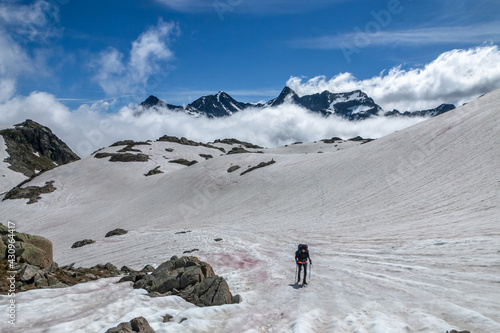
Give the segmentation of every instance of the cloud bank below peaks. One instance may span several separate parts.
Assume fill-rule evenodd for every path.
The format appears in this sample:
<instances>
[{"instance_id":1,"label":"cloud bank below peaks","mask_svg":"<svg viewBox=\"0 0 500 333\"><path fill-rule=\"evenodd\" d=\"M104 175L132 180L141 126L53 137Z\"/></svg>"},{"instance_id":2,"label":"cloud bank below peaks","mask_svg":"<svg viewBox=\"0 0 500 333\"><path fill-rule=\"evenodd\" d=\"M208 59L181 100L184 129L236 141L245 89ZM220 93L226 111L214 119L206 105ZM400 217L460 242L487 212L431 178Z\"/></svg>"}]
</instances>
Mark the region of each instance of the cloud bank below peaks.
<instances>
[{"instance_id":1,"label":"cloud bank below peaks","mask_svg":"<svg viewBox=\"0 0 500 333\"><path fill-rule=\"evenodd\" d=\"M122 107L118 113L106 113L113 105L107 102L101 102L90 105L84 105L73 111L62 104L52 95L41 92L35 92L26 97L19 96L0 104L0 113L5 115L0 125L11 125L26 119L32 119L48 127L80 156L85 157L97 150L120 140L130 139L135 140L154 140L166 134L181 137L186 137L196 141L207 142L225 138L236 138L266 147L274 147L292 143L297 141L310 142L337 136L347 139L360 135L364 137L377 138L422 121L422 118L391 118L377 117L359 122L353 122L333 116L326 118L318 114L314 114L299 106L287 104L263 109L247 109L230 117L211 119L203 117L195 118L185 113L166 110L159 112L145 112L140 117L134 116L134 108Z\"/></svg>"},{"instance_id":2,"label":"cloud bank below peaks","mask_svg":"<svg viewBox=\"0 0 500 333\"><path fill-rule=\"evenodd\" d=\"M324 76L318 76L306 81L298 77L291 77L286 84L299 95L319 93L325 90L333 92L345 92L359 89L365 92L386 111L397 109L401 111L413 111L433 108L443 103L450 103L458 106L475 99L480 95L500 88L500 51L497 45L488 45L467 49L456 49L444 53L431 62L419 68L404 69L400 65L371 78L362 80L356 78L350 73L343 73L328 79Z\"/></svg>"}]
</instances>

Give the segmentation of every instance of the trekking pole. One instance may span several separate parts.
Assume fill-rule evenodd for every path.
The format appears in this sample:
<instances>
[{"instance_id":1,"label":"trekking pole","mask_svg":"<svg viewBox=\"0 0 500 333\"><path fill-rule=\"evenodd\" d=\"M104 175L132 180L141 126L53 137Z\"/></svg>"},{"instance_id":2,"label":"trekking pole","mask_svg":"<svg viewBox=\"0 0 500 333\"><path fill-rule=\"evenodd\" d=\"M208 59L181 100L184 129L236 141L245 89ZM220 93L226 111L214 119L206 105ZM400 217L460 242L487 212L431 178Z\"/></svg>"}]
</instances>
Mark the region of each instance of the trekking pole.
<instances>
[{"instance_id":1,"label":"trekking pole","mask_svg":"<svg viewBox=\"0 0 500 333\"><path fill-rule=\"evenodd\" d=\"M296 262L295 264L296 270L294 278L293 282L294 281L295 282L297 278L298 268L298 266Z\"/></svg>"}]
</instances>

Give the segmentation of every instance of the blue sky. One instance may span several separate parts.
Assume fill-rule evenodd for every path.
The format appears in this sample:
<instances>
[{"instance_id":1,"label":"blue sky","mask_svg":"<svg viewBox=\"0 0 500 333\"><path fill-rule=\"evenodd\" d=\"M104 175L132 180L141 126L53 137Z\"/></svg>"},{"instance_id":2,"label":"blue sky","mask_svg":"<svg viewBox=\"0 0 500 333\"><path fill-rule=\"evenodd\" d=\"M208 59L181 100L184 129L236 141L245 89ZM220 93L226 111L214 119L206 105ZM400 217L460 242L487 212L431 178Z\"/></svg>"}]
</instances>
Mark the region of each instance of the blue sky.
<instances>
[{"instance_id":1,"label":"blue sky","mask_svg":"<svg viewBox=\"0 0 500 333\"><path fill-rule=\"evenodd\" d=\"M228 131L215 134L213 122L200 131L200 123L173 127L166 120L130 118L130 108L153 94L171 104L186 104L203 95L226 91L240 101L255 102L273 99L286 84L301 95L323 91L342 92L362 89L386 110L416 110L435 107L442 103L461 104L500 87L500 2L496 0L313 0L76 0L1 0L0 5L0 113L3 125L10 125L30 117L55 128L74 146L87 147L82 154L128 135L132 138L147 139L167 133L201 140L239 134L241 128L236 124ZM296 136L287 138L290 142L321 139L298 131ZM123 126L107 132L101 124L110 120ZM261 144L281 144L280 133ZM342 136L333 129L324 130L325 136ZM383 135L398 128L392 125L387 130L367 135ZM255 129L270 124L266 118ZM298 127L305 118L297 117L295 121ZM147 136L139 126L149 126ZM294 132L283 125L283 133ZM344 135L363 134L352 130ZM255 142L250 131L246 139ZM100 133L89 140L94 130ZM183 124L191 122L183 118Z\"/></svg>"},{"instance_id":2,"label":"blue sky","mask_svg":"<svg viewBox=\"0 0 500 333\"><path fill-rule=\"evenodd\" d=\"M27 95L34 90L48 92L72 107L93 101L128 96L127 100L141 102L151 93L174 104L187 103L202 95L223 90L244 101L268 100L275 97L292 76L310 79L323 74L328 78L347 72L361 80L371 78L394 67L413 68L426 65L446 51L480 46L486 43L497 43L500 38L500 2L491 0L473 1L413 1L407 0L361 1L351 0L335 1L207 0L128 0L112 1L55 0L51 1L5 1L4 11L17 12L21 15L39 10L38 17L26 22L3 19L4 30L16 39L35 69L17 74L17 93ZM130 64L134 44L149 30L159 38L152 43L162 44L157 54L150 50L140 65L152 67L135 75L127 75L125 71L143 71ZM102 58L115 52L124 68L113 76L106 67L112 62L102 62ZM123 80L130 82L118 88L112 86ZM167 31L162 34L156 33L163 28Z\"/></svg>"}]
</instances>

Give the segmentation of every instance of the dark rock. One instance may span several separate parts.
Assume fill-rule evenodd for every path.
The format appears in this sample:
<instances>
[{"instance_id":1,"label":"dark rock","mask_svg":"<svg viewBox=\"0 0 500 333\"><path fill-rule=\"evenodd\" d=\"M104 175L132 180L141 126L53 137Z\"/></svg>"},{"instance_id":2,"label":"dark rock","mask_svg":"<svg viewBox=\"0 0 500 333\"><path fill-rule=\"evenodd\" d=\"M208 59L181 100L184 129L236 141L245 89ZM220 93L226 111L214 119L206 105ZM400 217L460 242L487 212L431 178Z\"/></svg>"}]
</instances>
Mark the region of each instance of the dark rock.
<instances>
[{"instance_id":1,"label":"dark rock","mask_svg":"<svg viewBox=\"0 0 500 333\"><path fill-rule=\"evenodd\" d=\"M175 163L187 166L190 166L195 164L199 162L195 160L190 161L180 158L182 159L178 159L169 161L169 163Z\"/></svg>"},{"instance_id":2,"label":"dark rock","mask_svg":"<svg viewBox=\"0 0 500 333\"><path fill-rule=\"evenodd\" d=\"M170 322L174 317L172 315L166 314L168 315L163 316L163 323Z\"/></svg>"},{"instance_id":3,"label":"dark rock","mask_svg":"<svg viewBox=\"0 0 500 333\"><path fill-rule=\"evenodd\" d=\"M118 153L135 152L141 153L141 150L138 149L134 149L133 146L129 146L131 145L127 146L117 151Z\"/></svg>"},{"instance_id":4,"label":"dark rock","mask_svg":"<svg viewBox=\"0 0 500 333\"><path fill-rule=\"evenodd\" d=\"M241 147L234 147L226 154L230 155L228 154L236 154L247 153L251 153L251 152Z\"/></svg>"},{"instance_id":5,"label":"dark rock","mask_svg":"<svg viewBox=\"0 0 500 333\"><path fill-rule=\"evenodd\" d=\"M206 278L199 284L195 288L195 292L188 296L193 298L193 304L200 306L212 306L217 305L232 304L232 296L230 292L226 281L221 277L215 276Z\"/></svg>"},{"instance_id":6,"label":"dark rock","mask_svg":"<svg viewBox=\"0 0 500 333\"><path fill-rule=\"evenodd\" d=\"M145 275L141 277L137 277L133 288L142 288L147 290L149 296L156 297L166 295L178 295L188 301L200 306L231 304L233 299L226 281L221 277L215 275L211 266L195 257L184 257L178 258L174 256L170 260L163 263L149 275ZM207 283L203 282L210 277L210 279Z\"/></svg>"},{"instance_id":7,"label":"dark rock","mask_svg":"<svg viewBox=\"0 0 500 333\"><path fill-rule=\"evenodd\" d=\"M222 238L218 238L214 239L214 241L219 242L223 240Z\"/></svg>"},{"instance_id":8,"label":"dark rock","mask_svg":"<svg viewBox=\"0 0 500 333\"><path fill-rule=\"evenodd\" d=\"M337 137L334 137L330 139L326 139L320 140L323 142L329 144L336 143L334 142L341 141L339 142L344 141L341 138Z\"/></svg>"},{"instance_id":9,"label":"dark rock","mask_svg":"<svg viewBox=\"0 0 500 333\"><path fill-rule=\"evenodd\" d=\"M154 333L153 329L152 329L147 321L144 317L138 317L131 320L130 323L132 327L133 331L137 332L138 333Z\"/></svg>"},{"instance_id":10,"label":"dark rock","mask_svg":"<svg viewBox=\"0 0 500 333\"><path fill-rule=\"evenodd\" d=\"M95 241L90 239L83 239L85 240L78 241L73 244L71 248L76 248L80 247L94 243L95 243Z\"/></svg>"},{"instance_id":11,"label":"dark rock","mask_svg":"<svg viewBox=\"0 0 500 333\"><path fill-rule=\"evenodd\" d=\"M19 185L10 190L4 197L2 201L9 199L13 200L16 199L29 199L28 204L32 204L36 202L41 199L41 194L45 194L50 193L56 190L56 187L53 186L54 181L50 181L45 183L44 187L33 186L29 186L24 188Z\"/></svg>"},{"instance_id":12,"label":"dark rock","mask_svg":"<svg viewBox=\"0 0 500 333\"><path fill-rule=\"evenodd\" d=\"M230 139L224 139L220 140L220 139L215 140L214 144L215 143L222 143L230 145L238 144L243 146L247 148L254 149L263 149L263 147L246 142L238 140L233 138L228 138Z\"/></svg>"},{"instance_id":13,"label":"dark rock","mask_svg":"<svg viewBox=\"0 0 500 333\"><path fill-rule=\"evenodd\" d=\"M111 162L145 162L149 160L149 156L141 153L137 154L125 153L109 153L103 152L105 153L96 153L93 158L103 159L101 158L112 157L108 160Z\"/></svg>"},{"instance_id":14,"label":"dark rock","mask_svg":"<svg viewBox=\"0 0 500 333\"><path fill-rule=\"evenodd\" d=\"M271 165L275 163L276 163L273 158L271 161L267 162L262 162L257 165L258 166L251 167L240 174L240 176L241 176L254 170Z\"/></svg>"},{"instance_id":15,"label":"dark rock","mask_svg":"<svg viewBox=\"0 0 500 333\"><path fill-rule=\"evenodd\" d=\"M127 266L121 266L123 267L119 270L122 272L129 273L134 272L134 270Z\"/></svg>"},{"instance_id":16,"label":"dark rock","mask_svg":"<svg viewBox=\"0 0 500 333\"><path fill-rule=\"evenodd\" d=\"M164 173L163 171L159 170L160 166L158 166L153 169L149 171L145 174L143 175L146 176L150 176L158 174Z\"/></svg>"},{"instance_id":17,"label":"dark rock","mask_svg":"<svg viewBox=\"0 0 500 333\"><path fill-rule=\"evenodd\" d=\"M239 165L234 165L230 167L229 167L227 171L229 173L231 173L241 168L240 167Z\"/></svg>"},{"instance_id":18,"label":"dark rock","mask_svg":"<svg viewBox=\"0 0 500 333\"><path fill-rule=\"evenodd\" d=\"M117 327L108 329L105 333L154 333L153 329L152 329L147 321L144 317L138 317L131 320L130 322L120 323Z\"/></svg>"},{"instance_id":19,"label":"dark rock","mask_svg":"<svg viewBox=\"0 0 500 333\"><path fill-rule=\"evenodd\" d=\"M184 234L192 232L190 231L192 230L189 230L185 231L175 232L175 234Z\"/></svg>"},{"instance_id":20,"label":"dark rock","mask_svg":"<svg viewBox=\"0 0 500 333\"><path fill-rule=\"evenodd\" d=\"M145 272L147 273L152 272L156 269L154 267L150 265L146 265L141 271L141 272Z\"/></svg>"},{"instance_id":21,"label":"dark rock","mask_svg":"<svg viewBox=\"0 0 500 333\"><path fill-rule=\"evenodd\" d=\"M199 154L200 157L205 158L205 160L212 159L213 157L212 155L206 154Z\"/></svg>"},{"instance_id":22,"label":"dark rock","mask_svg":"<svg viewBox=\"0 0 500 333\"><path fill-rule=\"evenodd\" d=\"M127 230L119 228L115 229L106 233L105 237L109 237L121 235L127 234L128 232Z\"/></svg>"},{"instance_id":23,"label":"dark rock","mask_svg":"<svg viewBox=\"0 0 500 333\"><path fill-rule=\"evenodd\" d=\"M137 142L133 140L121 140L123 141L119 141L114 143L109 147L122 146L128 146L132 147L136 145L150 145L150 143L146 142Z\"/></svg>"},{"instance_id":24,"label":"dark rock","mask_svg":"<svg viewBox=\"0 0 500 333\"><path fill-rule=\"evenodd\" d=\"M195 249L183 251L184 254L189 253L196 252L194 251L199 251L199 249L195 248Z\"/></svg>"},{"instance_id":25,"label":"dark rock","mask_svg":"<svg viewBox=\"0 0 500 333\"><path fill-rule=\"evenodd\" d=\"M185 137L179 138L172 136L170 136L166 135L161 137L156 141L169 142L176 143L184 145L195 146L201 146L213 149L216 149L225 153L225 150L222 148L216 147L212 145L199 142L195 142L191 140L186 139Z\"/></svg>"},{"instance_id":26,"label":"dark rock","mask_svg":"<svg viewBox=\"0 0 500 333\"><path fill-rule=\"evenodd\" d=\"M370 138L365 139L360 136L356 136L358 137L355 137L347 140L350 141L361 141L362 143L366 143L372 141L374 141L374 139L370 139Z\"/></svg>"}]
</instances>

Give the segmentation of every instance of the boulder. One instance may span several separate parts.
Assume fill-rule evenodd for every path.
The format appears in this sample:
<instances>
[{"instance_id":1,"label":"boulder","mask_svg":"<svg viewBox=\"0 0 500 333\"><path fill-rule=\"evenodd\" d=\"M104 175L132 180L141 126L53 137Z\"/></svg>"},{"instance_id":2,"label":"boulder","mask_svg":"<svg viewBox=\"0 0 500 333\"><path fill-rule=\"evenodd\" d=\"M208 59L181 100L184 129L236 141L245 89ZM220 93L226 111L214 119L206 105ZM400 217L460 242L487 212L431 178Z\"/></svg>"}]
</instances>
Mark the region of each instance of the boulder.
<instances>
[{"instance_id":1,"label":"boulder","mask_svg":"<svg viewBox=\"0 0 500 333\"><path fill-rule=\"evenodd\" d=\"M19 273L19 280L25 282L26 282L34 278L36 274L41 272L41 268L28 264L24 264L20 272Z\"/></svg>"},{"instance_id":2,"label":"boulder","mask_svg":"<svg viewBox=\"0 0 500 333\"><path fill-rule=\"evenodd\" d=\"M210 306L228 304L233 304L233 298L228 285L224 278L217 276L204 279L199 285L197 285L192 295L195 305L202 306Z\"/></svg>"},{"instance_id":3,"label":"boulder","mask_svg":"<svg viewBox=\"0 0 500 333\"><path fill-rule=\"evenodd\" d=\"M129 322L121 323L116 327L107 330L106 333L154 333L154 331L144 317L138 317L133 319Z\"/></svg>"},{"instance_id":4,"label":"boulder","mask_svg":"<svg viewBox=\"0 0 500 333\"><path fill-rule=\"evenodd\" d=\"M233 298L228 285L224 278L217 276L209 264L201 261L198 258L185 256L180 258L175 256L163 263L149 275L147 274L139 275L135 272L131 273L128 277L121 278L120 282L129 281L134 281L134 288L139 289L139 288L146 289L149 295L153 297L168 295L177 295L194 304L200 306L210 306L215 305L230 304L241 301L241 298Z\"/></svg>"},{"instance_id":5,"label":"boulder","mask_svg":"<svg viewBox=\"0 0 500 333\"><path fill-rule=\"evenodd\" d=\"M44 237L15 232L13 234L15 250L16 260L19 263L26 263L43 268L49 268L54 265L53 258L52 242ZM7 246L10 240L8 235L9 233L7 226L0 224L0 251L1 259L5 258Z\"/></svg>"}]
</instances>

